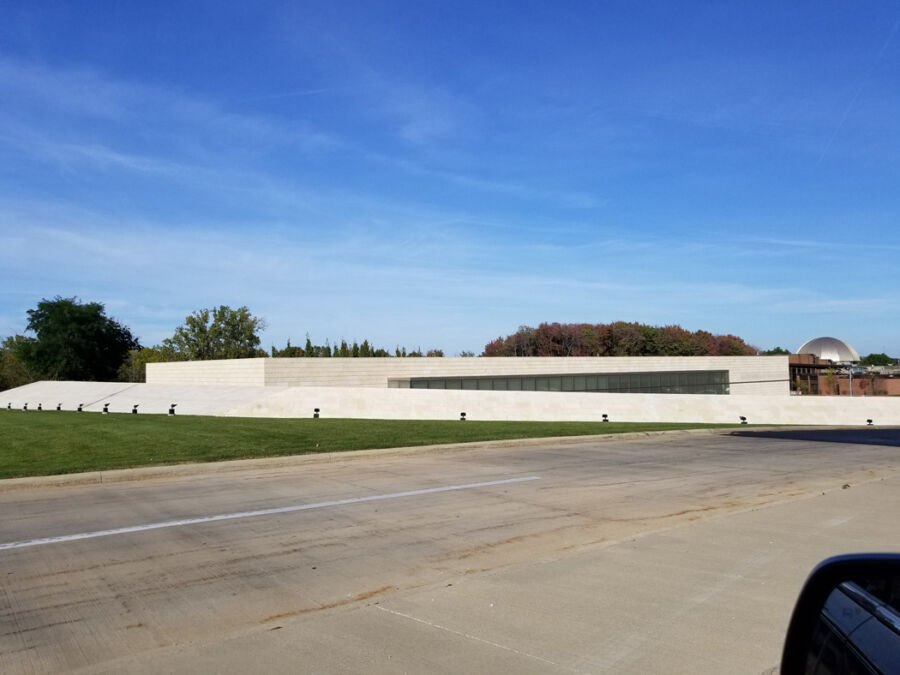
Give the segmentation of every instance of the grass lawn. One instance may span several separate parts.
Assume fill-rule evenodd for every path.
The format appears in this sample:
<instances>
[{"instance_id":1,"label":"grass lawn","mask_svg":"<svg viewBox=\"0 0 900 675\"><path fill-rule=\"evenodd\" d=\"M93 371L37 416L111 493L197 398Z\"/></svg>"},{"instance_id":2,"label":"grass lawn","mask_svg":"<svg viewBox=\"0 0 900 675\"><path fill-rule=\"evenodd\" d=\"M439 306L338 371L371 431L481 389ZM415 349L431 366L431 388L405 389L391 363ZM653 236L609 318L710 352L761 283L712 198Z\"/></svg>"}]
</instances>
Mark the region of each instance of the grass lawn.
<instances>
[{"instance_id":1,"label":"grass lawn","mask_svg":"<svg viewBox=\"0 0 900 675\"><path fill-rule=\"evenodd\" d=\"M699 428L730 427L735 425L669 424L573 422L515 422L328 419L279 419L80 413L73 412L0 410L0 479L191 462L201 462L380 448L506 439L582 435Z\"/></svg>"}]
</instances>

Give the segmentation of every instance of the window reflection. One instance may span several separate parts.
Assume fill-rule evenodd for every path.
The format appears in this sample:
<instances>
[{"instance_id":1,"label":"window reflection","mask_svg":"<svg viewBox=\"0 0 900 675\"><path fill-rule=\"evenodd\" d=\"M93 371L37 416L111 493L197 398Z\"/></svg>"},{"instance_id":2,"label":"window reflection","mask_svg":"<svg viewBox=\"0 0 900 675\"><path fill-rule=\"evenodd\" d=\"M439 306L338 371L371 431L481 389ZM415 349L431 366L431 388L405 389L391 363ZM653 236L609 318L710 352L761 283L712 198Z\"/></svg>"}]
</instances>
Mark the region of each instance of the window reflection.
<instances>
[{"instance_id":1,"label":"window reflection","mask_svg":"<svg viewBox=\"0 0 900 675\"><path fill-rule=\"evenodd\" d=\"M483 390L593 392L608 393L654 393L725 395L729 393L729 374L727 370L717 371L680 371L625 373L601 373L569 375L554 374L531 376L508 375L504 376L478 376L435 378L410 378L409 388L424 389L450 389Z\"/></svg>"}]
</instances>

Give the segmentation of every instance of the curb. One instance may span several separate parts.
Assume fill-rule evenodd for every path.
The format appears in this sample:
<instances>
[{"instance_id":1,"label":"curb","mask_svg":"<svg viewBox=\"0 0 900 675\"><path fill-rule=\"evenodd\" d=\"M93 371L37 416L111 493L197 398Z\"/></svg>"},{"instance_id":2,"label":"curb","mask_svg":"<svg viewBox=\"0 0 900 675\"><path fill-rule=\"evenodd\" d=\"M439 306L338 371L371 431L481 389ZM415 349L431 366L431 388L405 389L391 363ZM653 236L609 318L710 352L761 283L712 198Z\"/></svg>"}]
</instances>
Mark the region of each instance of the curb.
<instances>
[{"instance_id":1,"label":"curb","mask_svg":"<svg viewBox=\"0 0 900 675\"><path fill-rule=\"evenodd\" d=\"M515 447L533 447L550 444L557 445L571 445L618 441L630 441L659 437L700 435L729 435L734 429L722 428L634 432L618 434L511 439L435 445L332 452L215 462L175 464L162 466L7 479L0 480L0 494L15 491L42 488L82 486L159 479L217 475L256 469L276 469L308 465L356 461L373 458L416 455L425 453L438 454L483 449Z\"/></svg>"}]
</instances>

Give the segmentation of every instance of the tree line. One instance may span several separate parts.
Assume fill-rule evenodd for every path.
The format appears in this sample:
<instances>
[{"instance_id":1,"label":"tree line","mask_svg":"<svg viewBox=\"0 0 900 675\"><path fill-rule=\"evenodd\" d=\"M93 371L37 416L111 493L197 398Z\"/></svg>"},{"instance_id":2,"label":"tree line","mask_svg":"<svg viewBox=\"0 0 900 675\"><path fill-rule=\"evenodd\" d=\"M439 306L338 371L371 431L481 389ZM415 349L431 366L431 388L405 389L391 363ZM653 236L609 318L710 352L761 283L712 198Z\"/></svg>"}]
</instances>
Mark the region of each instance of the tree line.
<instances>
[{"instance_id":1,"label":"tree line","mask_svg":"<svg viewBox=\"0 0 900 675\"><path fill-rule=\"evenodd\" d=\"M444 357L442 349L420 350L397 346L392 352L367 341L325 341L324 345L313 344L308 334L303 348L288 343L280 350L273 345L268 353L260 347L260 334L266 323L244 306L234 309L226 305L192 312L161 345L142 346L127 326L106 315L104 304L59 297L41 300L35 308L27 311L26 335L12 335L0 342L0 391L38 380L145 381L146 365L153 362L271 357L311 358ZM791 353L779 347L762 352L735 335L717 335L701 330L691 332L675 325L661 327L622 321L608 324L568 323L542 323L536 328L523 326L509 336L499 337L485 346L482 356L726 356ZM861 360L861 365L891 365L897 361L884 354L871 354ZM475 356L473 352L462 352L460 356Z\"/></svg>"},{"instance_id":2,"label":"tree line","mask_svg":"<svg viewBox=\"0 0 900 675\"><path fill-rule=\"evenodd\" d=\"M368 340L348 342L342 339L334 344L313 345L307 335L305 348L292 346L289 339L285 349L271 348L271 355L260 348L260 333L265 327L265 321L251 313L245 305L234 310L227 305L194 311L175 330L172 336L153 346L142 346L127 326L108 316L102 303L94 302L81 303L77 298L41 299L36 308L27 311L26 335L16 334L0 342L0 391L24 385L39 380L118 381L145 382L147 364L157 362L248 358L255 357L386 357L391 355L386 349L372 346ZM441 349L421 350L398 346L392 355L398 357L439 357L444 355Z\"/></svg>"},{"instance_id":3,"label":"tree line","mask_svg":"<svg viewBox=\"0 0 900 675\"><path fill-rule=\"evenodd\" d=\"M289 338L285 348L281 349L272 346L270 356L274 358L329 358L333 357L342 358L392 357L444 357L444 352L440 349L430 349L425 353L419 348L407 351L406 347L397 346L393 353L382 347L373 347L366 338L361 344L354 340L351 344L343 339L333 345L327 340L324 345L314 345L307 335L305 347L292 346Z\"/></svg>"},{"instance_id":4,"label":"tree line","mask_svg":"<svg viewBox=\"0 0 900 675\"><path fill-rule=\"evenodd\" d=\"M515 333L492 341L484 349L483 356L728 356L757 355L759 350L735 335L717 335L701 330L691 332L676 325L658 327L634 322L619 322L607 324L565 323L542 323L537 328L522 326Z\"/></svg>"}]
</instances>

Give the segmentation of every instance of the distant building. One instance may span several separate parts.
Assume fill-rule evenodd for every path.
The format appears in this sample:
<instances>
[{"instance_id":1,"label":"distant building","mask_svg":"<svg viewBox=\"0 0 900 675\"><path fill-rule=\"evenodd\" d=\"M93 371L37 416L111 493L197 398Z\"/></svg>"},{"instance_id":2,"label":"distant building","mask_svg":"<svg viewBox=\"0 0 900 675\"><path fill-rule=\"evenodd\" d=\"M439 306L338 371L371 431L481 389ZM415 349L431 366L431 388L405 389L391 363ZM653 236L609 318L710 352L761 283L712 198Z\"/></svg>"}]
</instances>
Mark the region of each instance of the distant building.
<instances>
[{"instance_id":1,"label":"distant building","mask_svg":"<svg viewBox=\"0 0 900 675\"><path fill-rule=\"evenodd\" d=\"M890 367L876 368L866 368L858 366L860 359L858 352L850 345L844 341L833 337L819 337L804 343L789 360L792 393L844 396L900 395L900 380L894 377Z\"/></svg>"},{"instance_id":2,"label":"distant building","mask_svg":"<svg viewBox=\"0 0 900 675\"><path fill-rule=\"evenodd\" d=\"M790 388L792 393L799 394L819 394L821 390L819 384L820 377L824 377L828 371L835 368L835 362L829 359L823 359L813 354L805 353L789 355Z\"/></svg>"},{"instance_id":3,"label":"distant building","mask_svg":"<svg viewBox=\"0 0 900 675\"><path fill-rule=\"evenodd\" d=\"M827 360L841 364L857 363L861 360L858 353L854 348L844 341L833 337L820 337L808 341L801 346L797 351L797 355L812 355L822 360Z\"/></svg>"},{"instance_id":4,"label":"distant building","mask_svg":"<svg viewBox=\"0 0 900 675\"><path fill-rule=\"evenodd\" d=\"M844 341L834 337L819 337L806 342L798 348L796 353L789 357L790 380L792 393L799 394L812 394L829 393L828 387L824 386L824 378L832 371L846 364L857 363L860 359L858 352L850 345Z\"/></svg>"},{"instance_id":5,"label":"distant building","mask_svg":"<svg viewBox=\"0 0 900 675\"><path fill-rule=\"evenodd\" d=\"M852 382L848 374L843 373L830 376L826 374L820 375L818 391L823 395L852 396L856 397L865 396L900 396L900 378L879 376L874 373L853 375Z\"/></svg>"}]
</instances>

